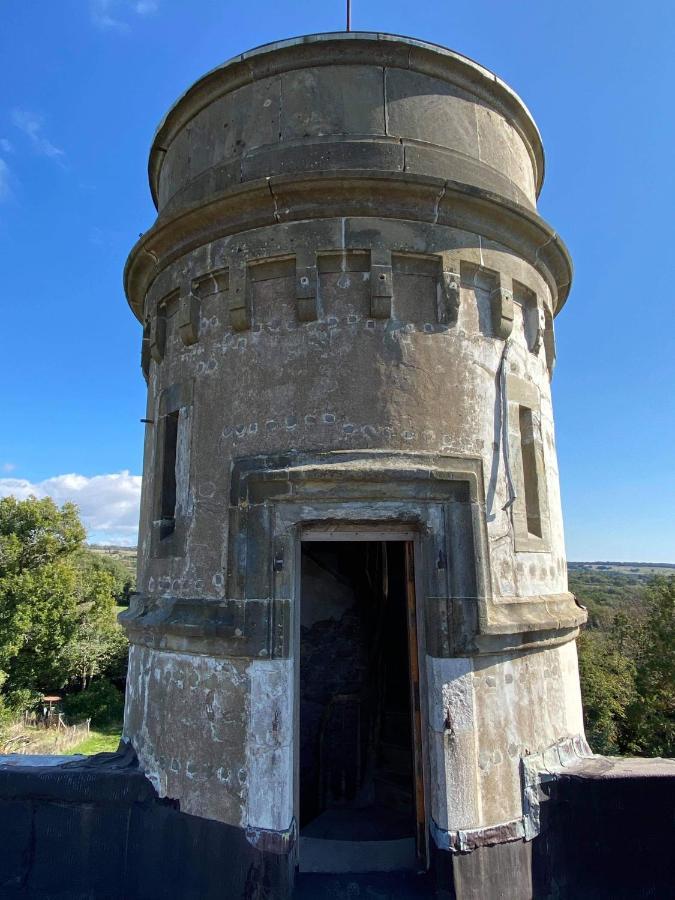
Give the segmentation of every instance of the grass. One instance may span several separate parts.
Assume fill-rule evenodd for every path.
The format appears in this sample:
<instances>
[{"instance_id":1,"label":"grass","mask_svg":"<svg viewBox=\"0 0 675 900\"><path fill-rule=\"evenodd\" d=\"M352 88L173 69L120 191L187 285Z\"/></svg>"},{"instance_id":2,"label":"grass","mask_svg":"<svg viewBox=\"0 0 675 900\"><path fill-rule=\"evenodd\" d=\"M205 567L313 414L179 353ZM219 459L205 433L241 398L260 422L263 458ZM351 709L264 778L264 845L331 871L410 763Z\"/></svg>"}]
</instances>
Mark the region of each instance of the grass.
<instances>
[{"instance_id":1,"label":"grass","mask_svg":"<svg viewBox=\"0 0 675 900\"><path fill-rule=\"evenodd\" d=\"M119 721L105 726L101 726L90 730L88 738L71 748L66 755L91 755L102 752L115 752L118 747L121 735L122 725Z\"/></svg>"}]
</instances>

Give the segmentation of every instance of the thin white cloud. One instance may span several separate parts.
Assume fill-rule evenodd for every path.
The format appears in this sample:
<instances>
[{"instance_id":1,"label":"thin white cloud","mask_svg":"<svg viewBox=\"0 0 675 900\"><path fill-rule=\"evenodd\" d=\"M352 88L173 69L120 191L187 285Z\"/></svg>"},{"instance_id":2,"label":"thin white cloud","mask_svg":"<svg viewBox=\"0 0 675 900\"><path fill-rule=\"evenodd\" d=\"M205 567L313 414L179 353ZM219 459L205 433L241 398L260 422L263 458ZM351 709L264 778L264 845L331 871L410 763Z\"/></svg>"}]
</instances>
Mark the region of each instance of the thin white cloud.
<instances>
[{"instance_id":1,"label":"thin white cloud","mask_svg":"<svg viewBox=\"0 0 675 900\"><path fill-rule=\"evenodd\" d=\"M96 543L132 546L137 543L137 535L142 477L125 470L121 472L88 477L73 473L56 476L37 482L16 478L0 478L0 497L12 495L19 499L25 499L31 495L39 498L49 496L59 505L69 500L77 504L90 541Z\"/></svg>"},{"instance_id":2,"label":"thin white cloud","mask_svg":"<svg viewBox=\"0 0 675 900\"><path fill-rule=\"evenodd\" d=\"M9 167L5 161L0 156L0 203L10 197L11 191L10 182L11 176Z\"/></svg>"},{"instance_id":3,"label":"thin white cloud","mask_svg":"<svg viewBox=\"0 0 675 900\"><path fill-rule=\"evenodd\" d=\"M138 0L134 4L134 11L141 16L154 14L158 10L159 4L159 0Z\"/></svg>"},{"instance_id":4,"label":"thin white cloud","mask_svg":"<svg viewBox=\"0 0 675 900\"><path fill-rule=\"evenodd\" d=\"M35 113L24 109L17 108L12 111L11 118L13 125L29 138L34 150L41 155L61 163L65 155L64 151L52 143L43 133L43 119Z\"/></svg>"},{"instance_id":5,"label":"thin white cloud","mask_svg":"<svg viewBox=\"0 0 675 900\"><path fill-rule=\"evenodd\" d=\"M13 152L13 147L11 143L8 139L3 137L4 138L0 138L0 151L6 154L9 154Z\"/></svg>"},{"instance_id":6,"label":"thin white cloud","mask_svg":"<svg viewBox=\"0 0 675 900\"><path fill-rule=\"evenodd\" d=\"M1 467L0 467L2 471L7 473L11 472L15 470L16 466L14 463L8 462L4 462L6 463L3 463Z\"/></svg>"},{"instance_id":7,"label":"thin white cloud","mask_svg":"<svg viewBox=\"0 0 675 900\"><path fill-rule=\"evenodd\" d=\"M90 8L92 20L95 26L103 30L112 30L125 31L129 28L128 24L118 19L112 14L112 10L115 4L113 0L90 0Z\"/></svg>"},{"instance_id":8,"label":"thin white cloud","mask_svg":"<svg viewBox=\"0 0 675 900\"><path fill-rule=\"evenodd\" d=\"M130 29L130 25L126 18L130 13L142 17L154 14L158 9L160 0L90 0L90 13L93 24L99 29L112 31L125 32Z\"/></svg>"}]
</instances>

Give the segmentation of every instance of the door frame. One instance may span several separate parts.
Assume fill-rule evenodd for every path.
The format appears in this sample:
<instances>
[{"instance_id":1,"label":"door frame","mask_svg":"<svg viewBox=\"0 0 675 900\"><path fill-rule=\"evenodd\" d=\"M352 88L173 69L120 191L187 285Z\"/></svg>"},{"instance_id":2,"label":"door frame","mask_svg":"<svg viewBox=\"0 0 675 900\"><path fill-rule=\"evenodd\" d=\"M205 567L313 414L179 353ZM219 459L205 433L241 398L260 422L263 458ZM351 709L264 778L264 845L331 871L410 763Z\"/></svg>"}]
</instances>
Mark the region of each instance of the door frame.
<instances>
[{"instance_id":1,"label":"door frame","mask_svg":"<svg viewBox=\"0 0 675 900\"><path fill-rule=\"evenodd\" d=\"M252 659L251 672L261 683L264 713L255 754L266 765L256 765L243 815L250 841L294 859L297 833L293 787L297 784L294 709L299 622L297 618L298 576L302 533L320 529L323 536L348 531L391 538L397 530L414 536L415 581L417 608L422 730L427 746L424 756L427 822L434 836L447 826L447 794L460 775L456 762L438 746L431 715L442 703L431 660L464 656L491 627L491 616L497 609L491 594L484 486L481 460L420 452L360 450L350 451L291 452L277 455L238 458L232 466L224 594L228 599L221 604L228 619L231 653ZM265 728L271 711L276 717L274 729ZM467 764L478 767L474 757Z\"/></svg>"},{"instance_id":2,"label":"door frame","mask_svg":"<svg viewBox=\"0 0 675 900\"><path fill-rule=\"evenodd\" d=\"M404 542L404 591L405 597L411 702L413 766L413 786L416 828L415 835L418 871L429 869L429 841L430 825L428 813L430 808L429 785L429 751L426 737L427 733L426 672L420 661L425 659L424 618L418 598L421 590L416 562L420 559L420 533L403 523L399 526L393 523L383 526L366 523L342 524L338 527L311 523L299 529L295 546L293 624L293 721L294 747L293 770L293 805L295 822L300 823L300 648L301 634L300 629L302 594L302 569L301 560L302 544L306 542ZM296 866L299 862L300 843L300 839L296 843Z\"/></svg>"}]
</instances>

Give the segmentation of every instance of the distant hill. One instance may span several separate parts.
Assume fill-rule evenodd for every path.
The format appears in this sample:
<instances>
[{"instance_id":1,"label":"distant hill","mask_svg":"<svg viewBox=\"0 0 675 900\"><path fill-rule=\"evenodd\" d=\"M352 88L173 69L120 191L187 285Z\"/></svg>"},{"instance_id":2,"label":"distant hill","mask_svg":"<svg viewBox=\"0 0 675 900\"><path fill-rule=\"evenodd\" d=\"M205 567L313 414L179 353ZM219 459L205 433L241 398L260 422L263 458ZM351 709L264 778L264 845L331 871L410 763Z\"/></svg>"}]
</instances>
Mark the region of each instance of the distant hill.
<instances>
[{"instance_id":1,"label":"distant hill","mask_svg":"<svg viewBox=\"0 0 675 900\"><path fill-rule=\"evenodd\" d=\"M609 561L576 562L568 561L568 571L589 571L612 572L619 574L634 575L647 579L659 575L675 575L675 563L620 562Z\"/></svg>"},{"instance_id":2,"label":"distant hill","mask_svg":"<svg viewBox=\"0 0 675 900\"><path fill-rule=\"evenodd\" d=\"M639 618L644 613L644 593L649 582L653 577L675 575L675 564L658 564L639 562L628 562L596 561L594 562L568 562L569 589L588 610L589 616L588 624L590 628L606 629L610 627L616 613L623 612Z\"/></svg>"}]
</instances>

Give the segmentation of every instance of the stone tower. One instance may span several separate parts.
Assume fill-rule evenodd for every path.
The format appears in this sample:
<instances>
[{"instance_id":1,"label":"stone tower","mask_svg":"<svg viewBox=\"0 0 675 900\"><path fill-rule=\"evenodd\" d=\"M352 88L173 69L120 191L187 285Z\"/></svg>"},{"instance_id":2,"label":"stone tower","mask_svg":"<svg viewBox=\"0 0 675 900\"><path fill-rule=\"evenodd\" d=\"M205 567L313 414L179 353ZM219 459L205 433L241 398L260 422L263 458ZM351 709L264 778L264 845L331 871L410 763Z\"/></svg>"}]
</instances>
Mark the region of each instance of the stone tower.
<instances>
[{"instance_id":1,"label":"stone tower","mask_svg":"<svg viewBox=\"0 0 675 900\"><path fill-rule=\"evenodd\" d=\"M545 166L539 133L523 102L496 75L456 53L419 41L382 34L341 33L308 36L255 49L208 73L182 96L161 123L152 146L148 174L159 217L131 251L125 274L126 295L143 328L142 365L148 388L137 598L122 619L131 642L124 734L160 795L177 801L184 812L228 824L285 872L288 893L296 865L303 871L437 868L440 887L461 893L458 865L513 873L512 897L526 896L528 838L521 782L525 759L562 744L584 746L574 637L585 617L567 587L550 384L555 358L553 320L570 291L571 263L563 243L535 210Z\"/></svg>"}]
</instances>

